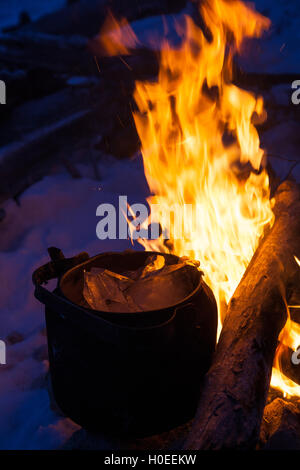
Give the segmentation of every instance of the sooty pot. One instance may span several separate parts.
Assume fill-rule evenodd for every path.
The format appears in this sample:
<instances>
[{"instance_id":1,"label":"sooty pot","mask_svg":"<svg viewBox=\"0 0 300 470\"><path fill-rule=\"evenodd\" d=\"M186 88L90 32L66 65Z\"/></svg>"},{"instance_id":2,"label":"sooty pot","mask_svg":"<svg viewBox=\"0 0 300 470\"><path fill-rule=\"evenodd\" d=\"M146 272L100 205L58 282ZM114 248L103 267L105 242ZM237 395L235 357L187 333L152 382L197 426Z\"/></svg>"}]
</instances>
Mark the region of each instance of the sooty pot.
<instances>
[{"instance_id":1,"label":"sooty pot","mask_svg":"<svg viewBox=\"0 0 300 470\"><path fill-rule=\"evenodd\" d=\"M104 430L114 434L148 435L169 429L190 419L194 414L201 389L201 381L209 367L216 343L217 313L216 303L212 292L202 279L202 273L197 271L193 290L179 302L162 309L131 313L112 313L93 310L85 306L83 296L84 270L89 271L92 267L105 268L118 273L139 268L144 264L150 252L103 253L91 258L85 253L66 260L60 250L51 247L49 251L52 261L34 272L35 295L45 306L51 381L55 400L63 412L81 426L94 431ZM41 285L49 280L58 276L57 288L51 292ZM169 254L163 254L166 264L176 264L180 258Z\"/></svg>"}]
</instances>

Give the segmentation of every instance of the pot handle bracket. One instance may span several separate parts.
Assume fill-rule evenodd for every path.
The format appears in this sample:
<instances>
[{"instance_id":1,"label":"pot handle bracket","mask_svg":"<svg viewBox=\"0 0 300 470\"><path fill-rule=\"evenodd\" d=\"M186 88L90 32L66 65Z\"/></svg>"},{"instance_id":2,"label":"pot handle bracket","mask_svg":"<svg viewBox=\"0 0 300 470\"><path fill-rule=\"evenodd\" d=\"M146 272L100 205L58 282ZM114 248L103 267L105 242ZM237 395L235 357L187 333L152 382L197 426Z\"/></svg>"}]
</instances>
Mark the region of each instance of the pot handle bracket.
<instances>
[{"instance_id":1,"label":"pot handle bracket","mask_svg":"<svg viewBox=\"0 0 300 470\"><path fill-rule=\"evenodd\" d=\"M83 263L89 259L88 253L84 252L80 253L73 257L69 258L65 258L64 254L59 248L53 247L49 247L48 251L51 261L40 267L35 270L32 276L33 285L38 286L42 284L46 284L49 280L61 277L65 272L79 264Z\"/></svg>"}]
</instances>

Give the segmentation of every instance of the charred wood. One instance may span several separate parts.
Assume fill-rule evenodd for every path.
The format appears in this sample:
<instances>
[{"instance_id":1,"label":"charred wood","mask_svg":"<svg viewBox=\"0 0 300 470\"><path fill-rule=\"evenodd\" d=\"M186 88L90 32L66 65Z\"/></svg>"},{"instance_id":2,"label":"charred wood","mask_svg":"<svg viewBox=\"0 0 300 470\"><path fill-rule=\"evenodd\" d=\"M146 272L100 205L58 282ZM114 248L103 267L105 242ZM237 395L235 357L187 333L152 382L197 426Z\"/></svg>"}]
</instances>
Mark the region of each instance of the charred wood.
<instances>
[{"instance_id":1,"label":"charred wood","mask_svg":"<svg viewBox=\"0 0 300 470\"><path fill-rule=\"evenodd\" d=\"M295 398L291 400L277 398L265 407L261 428L259 448L267 450L300 450L300 399Z\"/></svg>"}]
</instances>

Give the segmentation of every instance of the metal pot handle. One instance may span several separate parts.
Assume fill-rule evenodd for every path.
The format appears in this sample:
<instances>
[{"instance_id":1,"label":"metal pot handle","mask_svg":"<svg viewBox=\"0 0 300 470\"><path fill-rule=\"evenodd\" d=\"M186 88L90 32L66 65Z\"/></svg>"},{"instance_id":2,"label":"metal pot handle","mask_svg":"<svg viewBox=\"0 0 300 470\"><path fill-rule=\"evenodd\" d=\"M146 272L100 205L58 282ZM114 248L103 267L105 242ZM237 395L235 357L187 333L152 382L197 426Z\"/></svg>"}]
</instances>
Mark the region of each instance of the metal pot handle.
<instances>
[{"instance_id":1,"label":"metal pot handle","mask_svg":"<svg viewBox=\"0 0 300 470\"><path fill-rule=\"evenodd\" d=\"M51 310L57 312L59 308L59 314L61 318L66 319L81 328L83 327L97 336L103 341L109 341L118 346L130 347L138 338L141 343L153 343L153 334L155 331L165 337L170 334L170 330L174 330L171 325L176 316L175 310L168 320L164 322L151 327L137 328L117 325L90 312L86 309L74 304L66 298L48 290L40 285L36 285L34 294L37 299Z\"/></svg>"},{"instance_id":2,"label":"metal pot handle","mask_svg":"<svg viewBox=\"0 0 300 470\"><path fill-rule=\"evenodd\" d=\"M63 252L59 248L53 247L49 247L48 251L51 261L40 267L33 272L32 278L34 285L37 286L45 283L46 285L49 280L61 277L62 275L70 269L88 260L89 256L87 252L83 252L73 257L69 258L65 258Z\"/></svg>"}]
</instances>

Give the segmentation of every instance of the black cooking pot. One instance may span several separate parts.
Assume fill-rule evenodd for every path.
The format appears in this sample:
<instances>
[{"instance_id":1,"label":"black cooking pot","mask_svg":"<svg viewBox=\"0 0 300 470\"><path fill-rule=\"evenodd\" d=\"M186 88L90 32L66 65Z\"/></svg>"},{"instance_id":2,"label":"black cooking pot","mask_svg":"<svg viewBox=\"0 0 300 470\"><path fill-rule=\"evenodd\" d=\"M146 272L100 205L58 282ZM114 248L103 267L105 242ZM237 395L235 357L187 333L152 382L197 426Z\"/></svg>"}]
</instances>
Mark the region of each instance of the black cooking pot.
<instances>
[{"instance_id":1,"label":"black cooking pot","mask_svg":"<svg viewBox=\"0 0 300 470\"><path fill-rule=\"evenodd\" d=\"M203 377L209 367L216 343L217 313L216 303L212 292L202 279L202 273L197 271L194 289L188 296L176 304L159 310L133 313L112 313L96 311L84 306L83 292L84 272L92 267L101 267L120 273L130 270L135 270L144 265L149 252L104 253L89 259L86 253L66 260L60 250L48 249L53 261L35 271L33 278L35 286L35 295L45 306L50 369L53 392L57 403L63 412L77 423L90 430L104 430L118 434L146 435L169 429L191 418L194 414L199 397ZM57 287L52 293L40 285L53 277L58 277ZM178 263L178 257L164 253L166 264Z\"/></svg>"}]
</instances>

